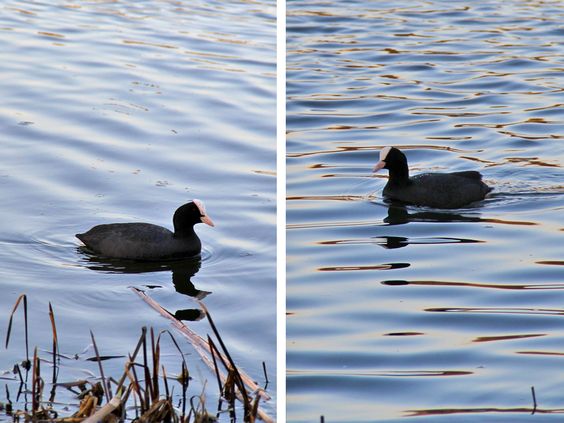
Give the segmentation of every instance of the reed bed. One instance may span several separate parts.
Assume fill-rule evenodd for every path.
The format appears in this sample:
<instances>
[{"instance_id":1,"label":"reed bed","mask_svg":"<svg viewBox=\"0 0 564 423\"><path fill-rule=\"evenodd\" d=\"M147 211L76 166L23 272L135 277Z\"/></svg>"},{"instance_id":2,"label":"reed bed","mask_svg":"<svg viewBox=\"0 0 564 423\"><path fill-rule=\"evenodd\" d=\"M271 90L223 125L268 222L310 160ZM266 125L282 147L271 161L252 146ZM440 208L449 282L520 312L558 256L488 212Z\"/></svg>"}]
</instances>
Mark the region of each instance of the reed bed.
<instances>
[{"instance_id":1,"label":"reed bed","mask_svg":"<svg viewBox=\"0 0 564 423\"><path fill-rule=\"evenodd\" d=\"M260 406L261 401L268 401L271 397L236 365L226 346L208 309L200 301L200 306L207 316L213 334L204 339L190 329L141 290L133 288L134 292L155 310L171 321L178 332L189 341L204 363L211 369L219 388L219 401L213 412L208 409L209 404L206 398L206 381L201 392L193 393L190 385L191 375L183 353L175 336L171 331L165 330L155 333L153 329L142 328L137 344L125 361L123 373L117 378L104 372L103 361L108 358L100 355L94 334L90 334L95 355L92 359L98 363L98 376L91 378L63 382L59 381L61 358L54 311L49 303L49 311L52 333L52 342L49 359L40 357L37 346L30 358L27 296L23 294L17 299L9 318L5 347L8 348L13 328L14 315L21 308L23 313L25 348L25 358L12 369L15 381L20 383L13 403L9 386L5 384L5 402L0 402L0 415L9 416L15 421L34 422L85 423L110 423L128 421L143 423L163 422L184 423L207 423L223 421L253 423L260 420L270 423L275 421ZM178 354L181 372L173 378L161 363L162 340L167 337ZM60 390L70 391L75 399L75 412L67 416L61 416L67 410L55 399ZM41 369L46 363L52 368L48 375ZM264 368L266 384L268 377ZM19 410L15 404L24 406Z\"/></svg>"}]
</instances>

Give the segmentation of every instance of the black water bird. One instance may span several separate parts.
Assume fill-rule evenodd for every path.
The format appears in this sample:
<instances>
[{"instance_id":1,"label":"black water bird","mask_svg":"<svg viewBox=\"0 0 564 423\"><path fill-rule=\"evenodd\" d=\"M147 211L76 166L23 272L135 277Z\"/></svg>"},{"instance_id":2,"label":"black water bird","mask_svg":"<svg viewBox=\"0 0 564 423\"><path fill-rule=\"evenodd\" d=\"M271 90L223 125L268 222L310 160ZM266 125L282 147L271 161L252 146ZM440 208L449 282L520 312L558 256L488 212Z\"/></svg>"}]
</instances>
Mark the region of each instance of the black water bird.
<instances>
[{"instance_id":1,"label":"black water bird","mask_svg":"<svg viewBox=\"0 0 564 423\"><path fill-rule=\"evenodd\" d=\"M423 206L446 209L453 209L462 207L474 202L482 200L492 189L482 182L482 175L476 171L467 171L448 173L426 173L417 175L410 178L407 160L404 154L398 149L394 147L384 147L380 153L380 160L374 168L374 172L384 168L389 170L389 179L383 191L383 196L393 201Z\"/></svg>"},{"instance_id":2,"label":"black water bird","mask_svg":"<svg viewBox=\"0 0 564 423\"><path fill-rule=\"evenodd\" d=\"M167 228L147 223L118 223L97 225L85 233L75 235L89 250L104 257L124 259L149 260L171 259L198 256L201 252L201 242L194 230L194 225L200 223L215 226L207 214L203 202L195 199L183 205L176 210L173 217L174 233Z\"/></svg>"}]
</instances>

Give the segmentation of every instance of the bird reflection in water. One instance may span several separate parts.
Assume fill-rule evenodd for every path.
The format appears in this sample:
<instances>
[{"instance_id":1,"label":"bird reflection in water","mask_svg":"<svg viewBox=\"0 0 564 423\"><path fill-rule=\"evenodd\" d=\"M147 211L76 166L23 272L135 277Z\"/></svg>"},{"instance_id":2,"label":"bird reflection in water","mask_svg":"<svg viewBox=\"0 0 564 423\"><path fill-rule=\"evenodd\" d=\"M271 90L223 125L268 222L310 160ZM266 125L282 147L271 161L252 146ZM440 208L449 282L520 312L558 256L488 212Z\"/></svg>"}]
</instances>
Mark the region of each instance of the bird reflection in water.
<instances>
[{"instance_id":1,"label":"bird reflection in water","mask_svg":"<svg viewBox=\"0 0 564 423\"><path fill-rule=\"evenodd\" d=\"M404 224L412 222L482 222L481 218L477 216L465 215L450 211L427 211L427 210L410 213L406 207L406 206L396 203L391 203L388 208L388 216L384 218L384 222L390 225L395 225Z\"/></svg>"},{"instance_id":2,"label":"bird reflection in water","mask_svg":"<svg viewBox=\"0 0 564 423\"><path fill-rule=\"evenodd\" d=\"M430 211L426 210L422 211L409 212L406 206L397 203L393 203L388 206L388 215L383 221L389 225L399 225L414 222L483 222L484 220L478 216L464 215L449 211ZM457 243L478 243L483 241L471 239L446 237L438 237L411 239L406 237L396 236L380 236L380 241L376 243L386 249L393 249L402 248L412 244L434 244Z\"/></svg>"},{"instance_id":3,"label":"bird reflection in water","mask_svg":"<svg viewBox=\"0 0 564 423\"><path fill-rule=\"evenodd\" d=\"M132 274L170 271L172 274L172 281L176 291L181 294L186 295L196 300L202 300L212 292L198 289L192 281L192 277L198 272L201 266L201 257L196 257L187 259L171 261L146 261L124 260L104 258L93 255L84 248L80 246L78 249L84 258L83 262L89 269L102 272ZM172 313L178 320L191 321L198 321L205 317L205 313L201 310L196 308L194 309L182 309ZM152 289L158 287L158 285L146 285L147 288Z\"/></svg>"},{"instance_id":4,"label":"bird reflection in water","mask_svg":"<svg viewBox=\"0 0 564 423\"><path fill-rule=\"evenodd\" d=\"M494 218L481 218L478 212L478 208L468 209L463 209L459 212L428 210L417 211L410 213L407 207L403 203L384 201L388 206L388 216L384 218L384 222L390 225L396 225L414 222L471 222L493 224L528 226L537 226L539 223L532 221L523 221ZM417 207L410 207L410 209L417 209Z\"/></svg>"}]
</instances>

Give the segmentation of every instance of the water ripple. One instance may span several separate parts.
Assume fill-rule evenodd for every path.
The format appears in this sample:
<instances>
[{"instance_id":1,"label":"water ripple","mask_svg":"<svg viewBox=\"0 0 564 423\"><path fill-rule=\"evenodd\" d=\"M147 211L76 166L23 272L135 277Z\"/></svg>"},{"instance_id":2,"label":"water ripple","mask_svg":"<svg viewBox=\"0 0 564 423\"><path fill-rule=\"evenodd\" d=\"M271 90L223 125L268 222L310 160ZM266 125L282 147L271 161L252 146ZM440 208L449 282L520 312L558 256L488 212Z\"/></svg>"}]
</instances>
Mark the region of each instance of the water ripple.
<instances>
[{"instance_id":1,"label":"water ripple","mask_svg":"<svg viewBox=\"0 0 564 423\"><path fill-rule=\"evenodd\" d=\"M295 0L287 4L287 309L288 421L317 421L322 414L332 421L398 421L423 419L453 421L513 421L529 419L531 413L562 414L564 379L558 376L561 358L562 237L564 130L562 2L554 1L510 2L393 2ZM371 174L382 147L392 144L406 151L412 173L478 170L494 190L487 199L468 208L449 211L387 204L381 196L388 174ZM421 369L444 369L467 372L464 376L409 378ZM525 407L532 385L543 395L543 408Z\"/></svg>"}]
</instances>

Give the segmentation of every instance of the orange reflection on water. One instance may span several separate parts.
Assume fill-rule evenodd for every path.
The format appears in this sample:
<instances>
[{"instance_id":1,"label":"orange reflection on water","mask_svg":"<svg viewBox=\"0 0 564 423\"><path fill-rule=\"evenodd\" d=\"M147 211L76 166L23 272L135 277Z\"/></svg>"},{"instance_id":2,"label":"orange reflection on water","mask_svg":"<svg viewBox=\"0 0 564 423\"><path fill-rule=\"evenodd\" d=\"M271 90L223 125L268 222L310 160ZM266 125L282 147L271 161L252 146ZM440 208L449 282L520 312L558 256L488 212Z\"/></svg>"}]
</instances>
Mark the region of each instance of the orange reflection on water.
<instances>
[{"instance_id":1,"label":"orange reflection on water","mask_svg":"<svg viewBox=\"0 0 564 423\"><path fill-rule=\"evenodd\" d=\"M386 264L363 266L339 266L323 267L316 269L319 271L355 271L378 270L389 270L409 267L411 265L408 263L389 263L391 264Z\"/></svg>"},{"instance_id":2,"label":"orange reflection on water","mask_svg":"<svg viewBox=\"0 0 564 423\"><path fill-rule=\"evenodd\" d=\"M407 417L442 415L464 414L491 413L505 413L548 414L564 414L564 409L544 409L532 407L506 408L499 408L491 407L489 408L454 408L418 410L409 410L405 411Z\"/></svg>"},{"instance_id":3,"label":"orange reflection on water","mask_svg":"<svg viewBox=\"0 0 564 423\"><path fill-rule=\"evenodd\" d=\"M393 280L383 281L382 284L391 286L410 285L439 286L467 287L480 288L487 288L511 290L559 290L564 289L564 283L544 284L509 284L477 283L463 282L441 281L415 281Z\"/></svg>"},{"instance_id":4,"label":"orange reflection on water","mask_svg":"<svg viewBox=\"0 0 564 423\"><path fill-rule=\"evenodd\" d=\"M530 338L537 337L546 336L546 334L524 334L520 335L514 335L492 336L484 336L475 338L472 342L477 343L486 342L499 341L519 339Z\"/></svg>"},{"instance_id":5,"label":"orange reflection on water","mask_svg":"<svg viewBox=\"0 0 564 423\"><path fill-rule=\"evenodd\" d=\"M444 307L439 308L429 308L424 310L428 312L443 312L466 313L480 313L503 314L539 315L564 315L564 309L522 308L488 308L484 307L482 308L478 307L474 308L458 307Z\"/></svg>"}]
</instances>

